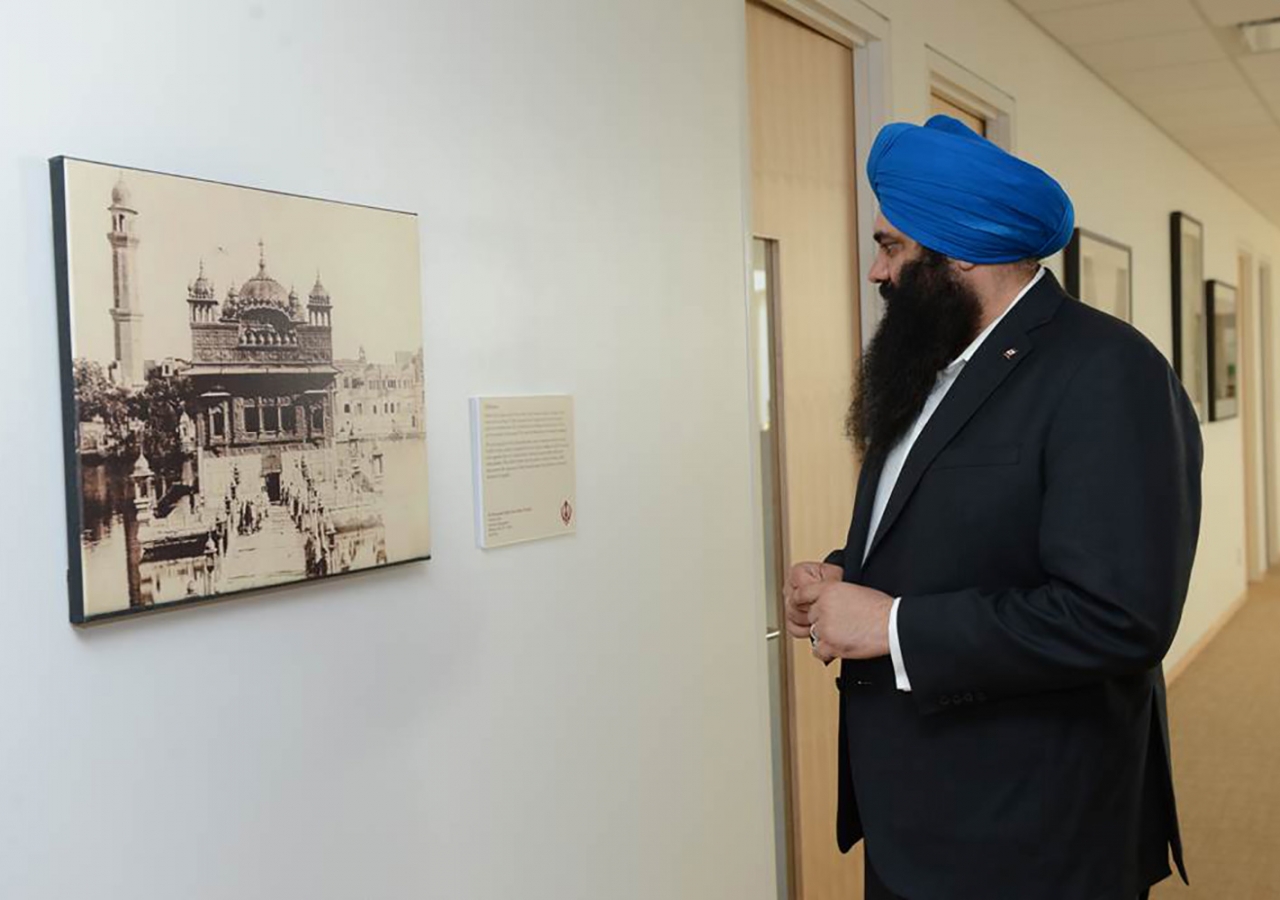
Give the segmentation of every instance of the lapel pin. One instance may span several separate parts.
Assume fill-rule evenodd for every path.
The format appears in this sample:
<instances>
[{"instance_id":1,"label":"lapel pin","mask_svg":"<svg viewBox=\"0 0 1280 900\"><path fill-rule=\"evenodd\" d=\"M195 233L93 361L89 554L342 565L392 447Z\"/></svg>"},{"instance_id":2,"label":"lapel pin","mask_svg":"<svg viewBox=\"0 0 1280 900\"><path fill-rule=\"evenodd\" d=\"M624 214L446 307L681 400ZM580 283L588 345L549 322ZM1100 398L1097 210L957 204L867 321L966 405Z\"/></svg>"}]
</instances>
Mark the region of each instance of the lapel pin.
<instances>
[{"instance_id":1,"label":"lapel pin","mask_svg":"<svg viewBox=\"0 0 1280 900\"><path fill-rule=\"evenodd\" d=\"M1016 348L1010 348L1005 350L1003 354L1006 359L1012 359L1016 356L1017 352Z\"/></svg>"}]
</instances>

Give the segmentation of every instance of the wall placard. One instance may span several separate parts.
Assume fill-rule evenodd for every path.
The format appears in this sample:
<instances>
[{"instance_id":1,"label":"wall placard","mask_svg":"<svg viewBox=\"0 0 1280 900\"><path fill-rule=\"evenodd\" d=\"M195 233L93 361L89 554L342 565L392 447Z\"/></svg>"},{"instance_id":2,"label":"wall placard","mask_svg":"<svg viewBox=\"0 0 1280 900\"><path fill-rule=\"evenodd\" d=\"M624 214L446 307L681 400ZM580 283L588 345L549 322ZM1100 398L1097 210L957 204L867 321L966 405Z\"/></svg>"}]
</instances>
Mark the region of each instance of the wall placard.
<instances>
[{"instance_id":1,"label":"wall placard","mask_svg":"<svg viewBox=\"0 0 1280 900\"><path fill-rule=\"evenodd\" d=\"M476 529L477 543L485 549L576 532L576 474L572 396L564 395L513 397L476 397L471 400Z\"/></svg>"}]
</instances>

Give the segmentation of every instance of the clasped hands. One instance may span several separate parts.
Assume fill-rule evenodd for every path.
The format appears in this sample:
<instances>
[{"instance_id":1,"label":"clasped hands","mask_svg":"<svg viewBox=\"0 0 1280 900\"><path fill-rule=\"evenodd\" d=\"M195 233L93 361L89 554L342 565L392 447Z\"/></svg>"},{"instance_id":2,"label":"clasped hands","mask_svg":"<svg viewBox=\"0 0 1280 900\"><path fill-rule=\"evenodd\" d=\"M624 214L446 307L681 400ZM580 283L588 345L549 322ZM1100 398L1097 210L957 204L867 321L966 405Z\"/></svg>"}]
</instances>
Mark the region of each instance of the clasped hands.
<instances>
[{"instance_id":1,"label":"clasped hands","mask_svg":"<svg viewBox=\"0 0 1280 900\"><path fill-rule=\"evenodd\" d=\"M814 655L826 664L837 658L868 659L889 654L889 620L894 598L863 586L844 582L842 568L827 563L801 562L791 567L784 590L786 629L793 637L811 639Z\"/></svg>"}]
</instances>

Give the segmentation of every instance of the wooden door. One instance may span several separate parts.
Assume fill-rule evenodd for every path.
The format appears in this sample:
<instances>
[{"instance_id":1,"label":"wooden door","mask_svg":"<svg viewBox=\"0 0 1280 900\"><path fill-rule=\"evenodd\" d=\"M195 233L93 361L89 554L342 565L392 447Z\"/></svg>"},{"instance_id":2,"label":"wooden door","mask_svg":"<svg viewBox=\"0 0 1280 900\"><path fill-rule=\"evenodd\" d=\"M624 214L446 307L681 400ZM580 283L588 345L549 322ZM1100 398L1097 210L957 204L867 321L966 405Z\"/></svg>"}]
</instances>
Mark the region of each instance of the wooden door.
<instances>
[{"instance_id":1,"label":"wooden door","mask_svg":"<svg viewBox=\"0 0 1280 900\"><path fill-rule=\"evenodd\" d=\"M777 621L779 577L793 561L821 559L844 540L854 497L857 467L842 428L860 345L855 191L853 50L770 8L750 2L747 6L748 75L752 172L752 228L756 238L757 286L769 285L755 308L767 310L767 324L754 330L761 346L756 355L771 360L772 372L759 376L771 385L773 408L758 414L772 419L772 435L762 437L763 469L775 469L772 483L765 484L766 524L778 548L770 601ZM779 798L782 884L779 893L795 900L853 900L862 896L860 854L840 855L835 842L835 824L838 698L834 685L835 667L825 668L811 656L807 642L795 642L782 634L771 643L771 663L781 686L775 749L785 763Z\"/></svg>"},{"instance_id":2,"label":"wooden door","mask_svg":"<svg viewBox=\"0 0 1280 900\"><path fill-rule=\"evenodd\" d=\"M959 105L937 91L932 91L931 96L931 114L943 114L958 119L979 134L985 137L988 129L987 122L984 117Z\"/></svg>"}]
</instances>

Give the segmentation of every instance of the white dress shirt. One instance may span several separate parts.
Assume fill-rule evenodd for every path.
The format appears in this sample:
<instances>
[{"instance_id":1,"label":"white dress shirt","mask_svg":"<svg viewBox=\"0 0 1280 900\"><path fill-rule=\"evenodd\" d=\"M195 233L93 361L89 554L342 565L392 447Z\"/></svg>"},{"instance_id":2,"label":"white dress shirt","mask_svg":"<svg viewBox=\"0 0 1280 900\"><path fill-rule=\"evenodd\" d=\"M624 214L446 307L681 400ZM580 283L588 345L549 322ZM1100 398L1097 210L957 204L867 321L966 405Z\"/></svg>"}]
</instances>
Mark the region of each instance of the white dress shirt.
<instances>
[{"instance_id":1,"label":"white dress shirt","mask_svg":"<svg viewBox=\"0 0 1280 900\"><path fill-rule=\"evenodd\" d=\"M877 487L864 554L864 563L894 488L910 452L918 437L953 385L966 364L975 354L984 341L1010 311L1041 279L1045 271L1042 266L1000 316L987 326L961 354L938 374L935 385L913 425L892 449L886 459ZM902 598L898 596L892 604L889 628L890 653L895 673L896 688L909 692L911 688L905 666L898 637L897 616Z\"/></svg>"}]
</instances>

